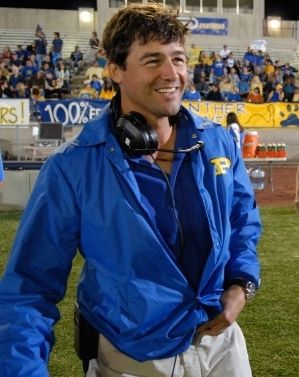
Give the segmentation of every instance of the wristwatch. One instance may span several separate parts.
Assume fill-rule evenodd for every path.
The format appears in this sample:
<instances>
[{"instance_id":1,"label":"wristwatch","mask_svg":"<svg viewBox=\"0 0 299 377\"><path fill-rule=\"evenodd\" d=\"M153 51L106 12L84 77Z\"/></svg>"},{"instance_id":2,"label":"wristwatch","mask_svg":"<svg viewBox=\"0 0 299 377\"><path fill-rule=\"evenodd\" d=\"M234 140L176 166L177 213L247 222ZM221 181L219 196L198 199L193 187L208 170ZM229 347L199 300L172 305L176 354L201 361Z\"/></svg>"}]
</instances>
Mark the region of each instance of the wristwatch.
<instances>
[{"instance_id":1,"label":"wristwatch","mask_svg":"<svg viewBox=\"0 0 299 377\"><path fill-rule=\"evenodd\" d=\"M243 288L245 296L245 299L248 300L254 297L256 292L256 285L252 282L245 279L240 278L238 279L233 279L230 283L229 285L237 285Z\"/></svg>"}]
</instances>

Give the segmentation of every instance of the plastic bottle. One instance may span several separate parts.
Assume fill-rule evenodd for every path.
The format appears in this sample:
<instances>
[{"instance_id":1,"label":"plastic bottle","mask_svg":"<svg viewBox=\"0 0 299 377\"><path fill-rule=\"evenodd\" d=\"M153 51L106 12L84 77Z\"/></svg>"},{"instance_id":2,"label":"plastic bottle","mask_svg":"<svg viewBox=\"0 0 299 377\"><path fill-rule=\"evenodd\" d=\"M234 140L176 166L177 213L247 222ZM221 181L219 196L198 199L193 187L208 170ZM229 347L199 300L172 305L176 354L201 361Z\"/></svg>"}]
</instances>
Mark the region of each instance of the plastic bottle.
<instances>
[{"instance_id":1,"label":"plastic bottle","mask_svg":"<svg viewBox=\"0 0 299 377\"><path fill-rule=\"evenodd\" d=\"M265 180L266 174L264 170L260 167L255 167L251 169L250 168L249 174L250 180L255 191L256 190L264 190L265 188Z\"/></svg>"}]
</instances>

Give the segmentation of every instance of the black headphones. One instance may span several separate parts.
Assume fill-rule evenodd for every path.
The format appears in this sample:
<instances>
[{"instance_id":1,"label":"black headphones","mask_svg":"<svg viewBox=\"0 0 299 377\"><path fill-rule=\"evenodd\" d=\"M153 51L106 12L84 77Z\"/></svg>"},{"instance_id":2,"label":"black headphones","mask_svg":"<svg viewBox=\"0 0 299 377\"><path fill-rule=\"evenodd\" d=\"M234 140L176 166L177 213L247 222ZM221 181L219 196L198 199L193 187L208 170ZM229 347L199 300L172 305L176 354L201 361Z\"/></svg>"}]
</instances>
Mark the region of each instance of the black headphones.
<instances>
[{"instance_id":1,"label":"black headphones","mask_svg":"<svg viewBox=\"0 0 299 377\"><path fill-rule=\"evenodd\" d=\"M120 111L120 95L118 92L111 101L110 106L110 110L112 115L113 127L113 132L122 149L129 155L134 156L151 155L153 152L160 151L172 153L184 153L196 150L200 150L204 144L202 141L198 141L194 146L186 149L175 149L177 150L158 148L158 140L156 132L147 122L145 118L140 113L132 111L124 115L119 115ZM177 121L178 115L170 117L170 123L173 124Z\"/></svg>"},{"instance_id":2,"label":"black headphones","mask_svg":"<svg viewBox=\"0 0 299 377\"><path fill-rule=\"evenodd\" d=\"M158 142L157 135L154 129L147 123L145 119L140 113L133 111L119 117L116 122L115 127L115 135L120 145L125 152L135 156L142 155L148 155L152 153L157 150L158 146Z\"/></svg>"}]
</instances>

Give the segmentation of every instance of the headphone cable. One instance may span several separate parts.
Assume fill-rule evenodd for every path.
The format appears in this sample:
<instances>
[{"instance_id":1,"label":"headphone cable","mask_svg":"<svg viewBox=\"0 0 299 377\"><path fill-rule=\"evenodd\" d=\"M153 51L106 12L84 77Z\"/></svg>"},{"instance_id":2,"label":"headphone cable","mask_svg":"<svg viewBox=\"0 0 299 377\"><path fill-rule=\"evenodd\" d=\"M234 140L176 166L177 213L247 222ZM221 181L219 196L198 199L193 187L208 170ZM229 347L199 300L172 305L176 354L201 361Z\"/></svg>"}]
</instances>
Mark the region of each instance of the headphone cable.
<instances>
[{"instance_id":1,"label":"headphone cable","mask_svg":"<svg viewBox=\"0 0 299 377\"><path fill-rule=\"evenodd\" d=\"M167 187L170 193L171 198L172 208L174 215L175 221L176 221L180 236L180 243L181 251L183 251L184 245L184 238L182 229L178 216L176 208L176 205L173 191L172 190L170 182L168 177L164 170L162 169L157 160L153 155L154 154L150 154L150 155L154 162L157 166L163 175L164 178L167 185Z\"/></svg>"}]
</instances>

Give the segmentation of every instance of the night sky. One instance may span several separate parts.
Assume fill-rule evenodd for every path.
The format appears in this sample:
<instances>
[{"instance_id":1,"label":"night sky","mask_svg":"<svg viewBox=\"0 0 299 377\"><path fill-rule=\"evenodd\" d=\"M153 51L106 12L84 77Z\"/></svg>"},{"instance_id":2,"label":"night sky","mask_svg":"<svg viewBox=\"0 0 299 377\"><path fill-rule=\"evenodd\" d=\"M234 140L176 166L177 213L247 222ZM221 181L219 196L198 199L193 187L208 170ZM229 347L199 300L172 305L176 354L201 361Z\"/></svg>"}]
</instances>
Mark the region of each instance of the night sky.
<instances>
[{"instance_id":1,"label":"night sky","mask_svg":"<svg viewBox=\"0 0 299 377\"><path fill-rule=\"evenodd\" d=\"M92 7L96 9L96 0L67 0L63 1L59 0L25 0L1 0L1 6L4 7L32 8L49 9L69 9L76 10L80 7ZM299 20L299 4L298 0L265 0L265 17L270 16L280 16L284 19L295 20Z\"/></svg>"}]
</instances>

